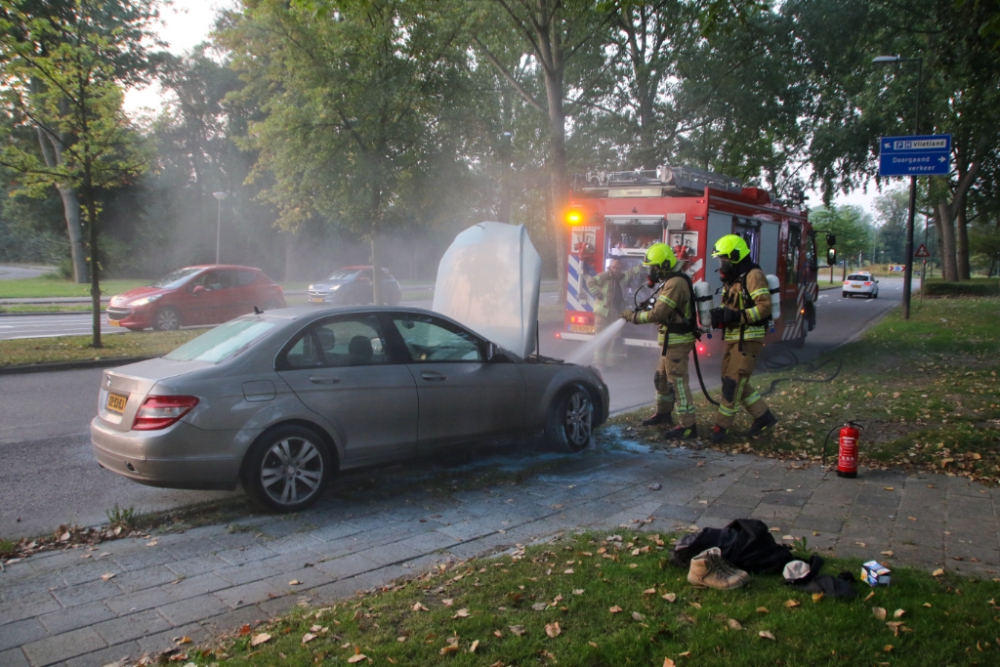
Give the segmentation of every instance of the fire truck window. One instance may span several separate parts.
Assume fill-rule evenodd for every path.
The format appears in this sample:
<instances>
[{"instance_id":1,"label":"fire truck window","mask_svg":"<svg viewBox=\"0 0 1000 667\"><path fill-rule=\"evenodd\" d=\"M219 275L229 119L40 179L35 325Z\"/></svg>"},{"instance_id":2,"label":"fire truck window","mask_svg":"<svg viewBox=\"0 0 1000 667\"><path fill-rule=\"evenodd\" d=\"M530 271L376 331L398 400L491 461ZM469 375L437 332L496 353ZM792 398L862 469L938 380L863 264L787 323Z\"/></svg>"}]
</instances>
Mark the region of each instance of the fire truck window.
<instances>
[{"instance_id":1,"label":"fire truck window","mask_svg":"<svg viewBox=\"0 0 1000 667\"><path fill-rule=\"evenodd\" d=\"M806 248L806 255L807 265L811 271L816 271L818 268L818 262L815 242L815 234L811 233L807 241Z\"/></svg>"},{"instance_id":2,"label":"fire truck window","mask_svg":"<svg viewBox=\"0 0 1000 667\"><path fill-rule=\"evenodd\" d=\"M801 230L799 226L795 225L789 225L788 243L786 249L786 271L785 282L789 285L797 285L799 281L799 260L801 241Z\"/></svg>"},{"instance_id":3,"label":"fire truck window","mask_svg":"<svg viewBox=\"0 0 1000 667\"><path fill-rule=\"evenodd\" d=\"M735 233L745 240L750 250L751 261L755 263L759 263L759 229L755 226L750 226L749 221L736 219Z\"/></svg>"},{"instance_id":4,"label":"fire truck window","mask_svg":"<svg viewBox=\"0 0 1000 667\"><path fill-rule=\"evenodd\" d=\"M655 243L663 241L663 231L660 225L609 225L607 231L608 255L613 256L619 256L632 255L643 256L648 248Z\"/></svg>"}]
</instances>

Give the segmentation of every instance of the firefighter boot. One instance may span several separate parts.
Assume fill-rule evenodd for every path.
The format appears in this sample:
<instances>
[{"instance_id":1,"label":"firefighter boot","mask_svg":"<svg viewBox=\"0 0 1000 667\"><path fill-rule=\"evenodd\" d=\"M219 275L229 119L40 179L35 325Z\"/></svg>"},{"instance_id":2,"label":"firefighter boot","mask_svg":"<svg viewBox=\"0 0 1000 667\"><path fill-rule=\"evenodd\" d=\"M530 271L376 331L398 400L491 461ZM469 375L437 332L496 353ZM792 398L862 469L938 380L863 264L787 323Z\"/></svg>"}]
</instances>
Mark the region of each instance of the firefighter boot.
<instances>
[{"instance_id":1,"label":"firefighter boot","mask_svg":"<svg viewBox=\"0 0 1000 667\"><path fill-rule=\"evenodd\" d=\"M759 417L752 422L751 426L744 436L748 437L755 437L760 435L774 426L778 421L771 411L767 410L764 414Z\"/></svg>"},{"instance_id":2,"label":"firefighter boot","mask_svg":"<svg viewBox=\"0 0 1000 667\"><path fill-rule=\"evenodd\" d=\"M673 422L672 417L670 413L663 413L657 412L641 422L643 426L665 425L672 426Z\"/></svg>"},{"instance_id":3,"label":"firefighter boot","mask_svg":"<svg viewBox=\"0 0 1000 667\"><path fill-rule=\"evenodd\" d=\"M696 439L698 436L696 424L689 426L677 426L664 432L664 439L669 441L672 440L679 440Z\"/></svg>"},{"instance_id":4,"label":"firefighter boot","mask_svg":"<svg viewBox=\"0 0 1000 667\"><path fill-rule=\"evenodd\" d=\"M712 588L724 590L739 588L749 581L749 573L732 566L722 558L721 551L718 547L713 547L694 557L691 561L687 580L694 586L700 588Z\"/></svg>"},{"instance_id":5,"label":"firefighter boot","mask_svg":"<svg viewBox=\"0 0 1000 667\"><path fill-rule=\"evenodd\" d=\"M716 425L712 428L710 437L712 444L720 444L724 442L728 434L729 430L720 426Z\"/></svg>"}]
</instances>

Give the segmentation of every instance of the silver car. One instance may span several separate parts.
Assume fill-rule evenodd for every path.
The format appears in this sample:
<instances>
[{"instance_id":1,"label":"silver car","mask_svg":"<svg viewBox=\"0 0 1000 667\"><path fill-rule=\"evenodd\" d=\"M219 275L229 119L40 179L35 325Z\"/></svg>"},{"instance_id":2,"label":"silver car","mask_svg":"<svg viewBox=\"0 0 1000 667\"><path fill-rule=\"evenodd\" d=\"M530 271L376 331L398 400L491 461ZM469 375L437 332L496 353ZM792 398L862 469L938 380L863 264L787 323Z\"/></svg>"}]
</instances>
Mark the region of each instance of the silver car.
<instances>
[{"instance_id":1,"label":"silver car","mask_svg":"<svg viewBox=\"0 0 1000 667\"><path fill-rule=\"evenodd\" d=\"M279 512L301 510L316 501L337 471L397 461L446 448L510 436L543 435L555 447L574 453L589 445L593 430L608 417L608 387L592 369L542 358L526 360L494 344L447 317L421 309L381 307L343 309L299 307L240 317L209 331L163 357L104 371L97 414L91 424L92 448L101 466L146 485L191 489L233 489L239 482L258 504Z\"/></svg>"}]
</instances>

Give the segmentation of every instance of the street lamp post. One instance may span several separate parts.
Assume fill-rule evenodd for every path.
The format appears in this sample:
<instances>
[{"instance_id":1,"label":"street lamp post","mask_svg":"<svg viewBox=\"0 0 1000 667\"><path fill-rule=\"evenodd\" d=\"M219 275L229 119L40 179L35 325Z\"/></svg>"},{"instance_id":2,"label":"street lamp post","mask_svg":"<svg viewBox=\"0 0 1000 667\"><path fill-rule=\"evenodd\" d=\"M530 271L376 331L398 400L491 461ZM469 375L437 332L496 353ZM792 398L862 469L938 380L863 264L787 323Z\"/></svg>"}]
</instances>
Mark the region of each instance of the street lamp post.
<instances>
[{"instance_id":1,"label":"street lamp post","mask_svg":"<svg viewBox=\"0 0 1000 667\"><path fill-rule=\"evenodd\" d=\"M220 259L221 222L221 205L223 200L227 198L228 193L224 191L217 191L212 194L218 201L217 229L216 246L215 263L219 265Z\"/></svg>"},{"instance_id":2,"label":"street lamp post","mask_svg":"<svg viewBox=\"0 0 1000 667\"><path fill-rule=\"evenodd\" d=\"M913 249L914 223L916 199L916 176L911 174L909 197L909 206L905 250L905 264L903 298L904 319L908 320L910 316L911 286L913 271ZM876 64L889 64L907 62L916 62L918 66L918 83L916 91L916 101L914 123L914 135L919 135L920 96L922 81L922 58L903 58L897 56L879 56L874 58L872 62Z\"/></svg>"}]
</instances>

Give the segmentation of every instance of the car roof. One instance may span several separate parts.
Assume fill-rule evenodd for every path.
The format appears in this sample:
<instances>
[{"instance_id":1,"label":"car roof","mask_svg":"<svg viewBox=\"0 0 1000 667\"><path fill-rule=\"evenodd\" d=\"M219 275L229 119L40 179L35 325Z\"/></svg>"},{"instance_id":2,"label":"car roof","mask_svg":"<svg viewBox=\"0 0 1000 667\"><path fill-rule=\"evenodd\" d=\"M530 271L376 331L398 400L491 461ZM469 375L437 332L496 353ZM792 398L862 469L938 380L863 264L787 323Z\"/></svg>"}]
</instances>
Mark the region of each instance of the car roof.
<instances>
[{"instance_id":1,"label":"car roof","mask_svg":"<svg viewBox=\"0 0 1000 667\"><path fill-rule=\"evenodd\" d=\"M246 270L258 272L262 272L262 269L255 267L251 267L239 265L215 264L206 264L202 265L194 265L183 267L180 269L196 269L201 270L205 269L226 270Z\"/></svg>"}]
</instances>

